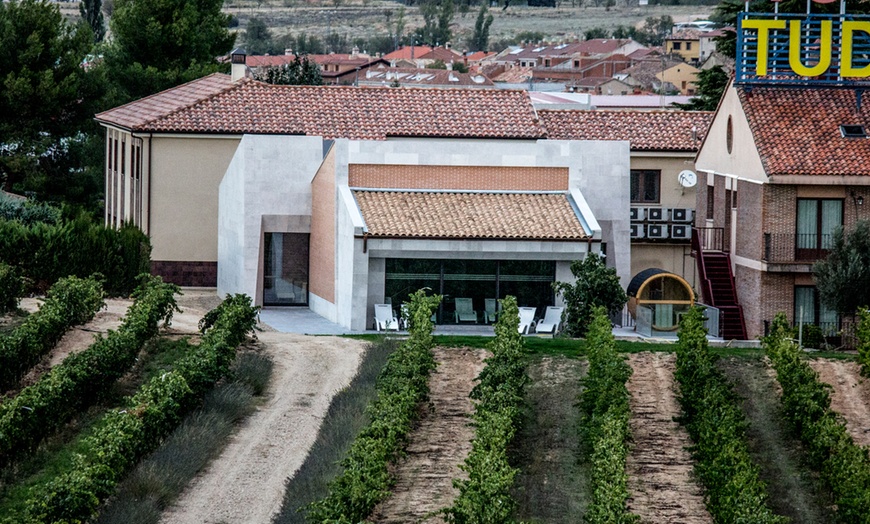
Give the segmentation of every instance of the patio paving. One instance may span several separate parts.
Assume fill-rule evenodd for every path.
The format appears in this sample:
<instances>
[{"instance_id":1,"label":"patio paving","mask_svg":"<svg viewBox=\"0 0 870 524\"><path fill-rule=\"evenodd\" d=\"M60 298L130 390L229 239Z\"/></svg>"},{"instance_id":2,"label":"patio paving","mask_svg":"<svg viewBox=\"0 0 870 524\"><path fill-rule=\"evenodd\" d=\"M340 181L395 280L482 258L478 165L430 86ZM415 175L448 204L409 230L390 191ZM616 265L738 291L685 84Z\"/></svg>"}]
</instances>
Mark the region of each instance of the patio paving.
<instances>
[{"instance_id":1,"label":"patio paving","mask_svg":"<svg viewBox=\"0 0 870 524\"><path fill-rule=\"evenodd\" d=\"M313 335L325 335L372 334L383 333L374 330L358 331L350 330L328 320L313 312L308 307L272 307L261 309L259 321L280 332ZM494 333L492 324L441 324L435 326L434 335L479 336L493 337ZM676 334L672 337L645 337L634 331L634 328L615 327L613 331L616 340L640 341L654 343L676 343ZM754 347L759 346L759 341L727 341L714 337L707 337L712 346ZM539 334L533 333L527 336L549 337L549 334ZM408 332L398 331L400 335Z\"/></svg>"}]
</instances>

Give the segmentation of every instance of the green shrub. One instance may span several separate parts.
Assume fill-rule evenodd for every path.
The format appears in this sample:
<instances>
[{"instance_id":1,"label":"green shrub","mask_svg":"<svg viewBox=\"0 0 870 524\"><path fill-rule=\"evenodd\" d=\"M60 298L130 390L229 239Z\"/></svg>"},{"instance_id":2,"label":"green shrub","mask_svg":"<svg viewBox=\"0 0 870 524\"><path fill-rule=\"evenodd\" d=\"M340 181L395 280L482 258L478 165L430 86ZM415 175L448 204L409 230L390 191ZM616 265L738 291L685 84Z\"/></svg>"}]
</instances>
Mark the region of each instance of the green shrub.
<instances>
[{"instance_id":1,"label":"green shrub","mask_svg":"<svg viewBox=\"0 0 870 524\"><path fill-rule=\"evenodd\" d=\"M762 524L787 522L787 518L773 514L767 504L766 486L759 478L759 468L752 461L747 447L745 433L747 422L725 377L715 366L715 356L709 351L701 309L696 307L691 309L684 317L680 325L675 376L680 388L679 398L683 413L682 420L694 442L692 451L696 461L695 470L706 491L707 507L715 522L730 523L752 522Z\"/></svg>"},{"instance_id":2,"label":"green shrub","mask_svg":"<svg viewBox=\"0 0 870 524\"><path fill-rule=\"evenodd\" d=\"M86 323L91 320L96 312L104 306L102 285L94 279L82 279L75 277L67 277L59 280L51 287L44 302L39 310L28 317L23 323L7 336L0 338L0 390L6 390L17 386L22 376L59 342L66 331L72 326Z\"/></svg>"},{"instance_id":3,"label":"green shrub","mask_svg":"<svg viewBox=\"0 0 870 524\"><path fill-rule=\"evenodd\" d=\"M562 296L566 304L564 332L570 336L575 337L584 337L594 316L593 312L596 307L603 306L609 314L614 314L620 311L627 301L627 297L614 268L606 266L603 259L594 253L590 253L582 260L572 262L570 269L576 280L572 283L560 282L554 282L553 287L557 294Z\"/></svg>"},{"instance_id":4,"label":"green shrub","mask_svg":"<svg viewBox=\"0 0 870 524\"><path fill-rule=\"evenodd\" d=\"M85 522L92 518L101 502L111 495L120 479L145 455L157 447L178 424L184 414L195 406L220 378L228 373L237 347L255 325L257 308L251 306L250 298L242 294L229 297L219 306L220 316L205 333L199 346L188 356L179 361L173 370L153 379L129 400L127 409L111 412L104 416L88 440L88 452L80 456L70 469L45 484L33 488L25 511L27 523L50 522Z\"/></svg>"},{"instance_id":5,"label":"green shrub","mask_svg":"<svg viewBox=\"0 0 870 524\"><path fill-rule=\"evenodd\" d=\"M19 302L25 291L24 287L24 283L21 278L20 273L17 269L0 261L0 315L17 309Z\"/></svg>"},{"instance_id":6,"label":"green shrub","mask_svg":"<svg viewBox=\"0 0 870 524\"><path fill-rule=\"evenodd\" d=\"M72 275L84 277L97 273L104 275L104 287L109 294L126 295L136 288L138 274L150 272L150 241L136 226L128 225L116 230L93 222L88 218L83 216L56 225L37 223L28 226L16 220L0 220L0 260L18 268L27 279L39 290L44 290L60 278Z\"/></svg>"},{"instance_id":7,"label":"green shrub","mask_svg":"<svg viewBox=\"0 0 870 524\"><path fill-rule=\"evenodd\" d=\"M168 322L177 308L174 296L178 291L177 286L165 283L158 277L143 275L143 284L134 294L135 300L128 310L123 322L117 331L110 331L106 337L99 336L86 350L72 355L41 377L37 383L25 388L15 397L0 405L0 464L7 462L18 454L32 450L48 435L64 424L82 409L94 403L119 378L133 365L140 350L147 340L156 335L160 321Z\"/></svg>"},{"instance_id":8,"label":"green shrub","mask_svg":"<svg viewBox=\"0 0 870 524\"><path fill-rule=\"evenodd\" d=\"M495 326L495 337L489 346L493 356L486 359L486 365L478 377L478 383L472 391L470 397L476 401L473 418L476 428L471 450L464 463L460 468L468 473L468 479L454 479L453 484L460 492L451 507L442 510L445 520L452 523L510 523L517 503L510 494L518 470L509 464L508 448L517 432L523 404L523 392L528 381L523 360L523 337L518 333L519 316L516 298L509 296L501 301L502 312Z\"/></svg>"},{"instance_id":9,"label":"green shrub","mask_svg":"<svg viewBox=\"0 0 870 524\"><path fill-rule=\"evenodd\" d=\"M310 505L307 517L310 522L320 523L333 522L353 523L362 521L368 517L375 505L386 497L394 480L388 469L389 463L399 457L407 443L406 438L418 414L418 405L428 397L428 378L435 365L432 349L434 345L432 334L433 327L430 317L441 300L440 296L427 297L422 289L411 295L409 337L389 358L376 386L378 397L367 409L372 422L355 439L346 457L340 462L344 472L330 483L328 496Z\"/></svg>"},{"instance_id":10,"label":"green shrub","mask_svg":"<svg viewBox=\"0 0 870 524\"><path fill-rule=\"evenodd\" d=\"M37 223L55 224L61 219L61 209L46 203L35 202L30 200L20 201L0 195L0 220L14 220L20 222L24 225L31 225Z\"/></svg>"},{"instance_id":11,"label":"green shrub","mask_svg":"<svg viewBox=\"0 0 870 524\"><path fill-rule=\"evenodd\" d=\"M857 332L856 332L858 343L857 342L858 361L861 367L861 375L865 377L870 377L870 311L866 308L860 308L857 313L858 319Z\"/></svg>"},{"instance_id":12,"label":"green shrub","mask_svg":"<svg viewBox=\"0 0 870 524\"><path fill-rule=\"evenodd\" d=\"M801 350L788 338L784 327L788 323L780 312L775 320L770 335L764 339L763 346L771 361L782 389L782 401L783 411L792 428L808 450L808 460L811 466L820 473L822 478L832 491L838 520L845 523L860 522L865 523L870 522L870 457L867 449L855 444L839 415L830 409L830 386L819 381L816 373L803 358ZM859 330L866 329L866 312L862 312Z\"/></svg>"},{"instance_id":13,"label":"green shrub","mask_svg":"<svg viewBox=\"0 0 870 524\"><path fill-rule=\"evenodd\" d=\"M592 498L584 518L590 524L606 523L627 524L638 522L638 517L627 510L628 491L625 467L631 436L629 425L630 410L629 395L626 384L631 375L631 368L617 351L610 322L604 307L598 307L593 310L593 316L587 335L587 349L589 361L589 370L583 382L584 387L580 400L582 434L585 448L590 452Z\"/></svg>"}]
</instances>

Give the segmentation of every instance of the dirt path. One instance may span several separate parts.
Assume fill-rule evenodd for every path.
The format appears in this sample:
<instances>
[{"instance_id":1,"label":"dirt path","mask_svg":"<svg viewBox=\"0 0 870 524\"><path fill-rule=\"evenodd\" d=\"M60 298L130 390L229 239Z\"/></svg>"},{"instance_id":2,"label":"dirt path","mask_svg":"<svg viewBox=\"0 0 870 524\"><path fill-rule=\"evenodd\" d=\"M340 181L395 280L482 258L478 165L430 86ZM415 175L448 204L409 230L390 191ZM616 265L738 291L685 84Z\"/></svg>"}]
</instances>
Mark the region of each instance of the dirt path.
<instances>
[{"instance_id":1,"label":"dirt path","mask_svg":"<svg viewBox=\"0 0 870 524\"><path fill-rule=\"evenodd\" d=\"M799 441L792 435L782 414L781 389L775 377L775 371L766 363L766 359L733 357L720 359L717 365L726 375L738 396L744 400L739 404L749 424L746 431L746 439L753 462L760 467L759 477L767 484L768 504L777 514L788 517L792 523L809 524L822 524L836 521L830 510L830 501L826 499L826 491L817 477L805 464L805 453Z\"/></svg>"},{"instance_id":2,"label":"dirt path","mask_svg":"<svg viewBox=\"0 0 870 524\"><path fill-rule=\"evenodd\" d=\"M459 348L435 348L434 353L438 366L430 378L430 403L410 438L406 456L396 468L395 473L397 481L391 495L373 510L371 522L404 524L418 522L444 522L438 518L425 518L428 514L450 505L458 492L452 486L452 480L463 474L458 467L470 451L474 430L469 424L473 408L469 395L474 385L474 380L484 367L485 351Z\"/></svg>"},{"instance_id":3,"label":"dirt path","mask_svg":"<svg viewBox=\"0 0 870 524\"><path fill-rule=\"evenodd\" d=\"M856 443L863 446L870 446L870 384L860 376L860 367L857 362L839 360L811 359L809 364L819 373L821 382L829 384L833 387L831 394L831 408L844 417L848 431Z\"/></svg>"},{"instance_id":4,"label":"dirt path","mask_svg":"<svg viewBox=\"0 0 870 524\"><path fill-rule=\"evenodd\" d=\"M586 361L562 356L548 357L532 360L527 371L531 380L524 393L529 406L528 415L512 447L519 473L515 480L513 494L518 504L517 516L519 520L544 524L565 524L581 522L589 500L587 465L580 459L580 437L579 433L580 413L576 406L581 389L580 381L586 371Z\"/></svg>"},{"instance_id":5,"label":"dirt path","mask_svg":"<svg viewBox=\"0 0 870 524\"><path fill-rule=\"evenodd\" d=\"M628 504L631 511L641 517L641 522L650 523L677 522L690 524L701 523L712 523L703 501L702 491L692 474L692 459L686 448L691 443L688 434L674 419L680 414L674 382L675 355L662 353L639 353L629 355L628 361L634 371L628 385L631 396L630 404L632 413L630 423L634 444L627 461L629 491L632 495Z\"/></svg>"},{"instance_id":6,"label":"dirt path","mask_svg":"<svg viewBox=\"0 0 870 524\"><path fill-rule=\"evenodd\" d=\"M364 349L365 342L337 337L311 337L262 331L258 336L266 352L274 358L273 375L265 404L242 425L221 454L184 492L173 507L165 512L160 522L168 524L268 523L281 506L284 495L284 482L301 464L314 440L333 395L348 384L355 373Z\"/></svg>"}]
</instances>

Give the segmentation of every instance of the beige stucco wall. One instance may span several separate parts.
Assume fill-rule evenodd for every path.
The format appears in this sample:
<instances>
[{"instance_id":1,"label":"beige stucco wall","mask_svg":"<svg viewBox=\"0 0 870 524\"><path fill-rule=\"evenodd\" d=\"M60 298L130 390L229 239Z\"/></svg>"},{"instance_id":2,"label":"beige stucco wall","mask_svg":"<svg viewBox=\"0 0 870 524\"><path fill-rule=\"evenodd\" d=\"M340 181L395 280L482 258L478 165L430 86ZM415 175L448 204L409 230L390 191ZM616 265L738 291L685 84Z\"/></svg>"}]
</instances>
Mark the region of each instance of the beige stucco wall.
<instances>
[{"instance_id":1,"label":"beige stucco wall","mask_svg":"<svg viewBox=\"0 0 870 524\"><path fill-rule=\"evenodd\" d=\"M153 248L152 259L163 261L217 261L218 223L218 188L240 141L240 137L156 137L152 139L151 191L150 234Z\"/></svg>"},{"instance_id":2,"label":"beige stucco wall","mask_svg":"<svg viewBox=\"0 0 870 524\"><path fill-rule=\"evenodd\" d=\"M655 75L658 79L673 84L684 95L693 94L696 89L696 85L698 69L688 64L679 64Z\"/></svg>"},{"instance_id":3,"label":"beige stucco wall","mask_svg":"<svg viewBox=\"0 0 870 524\"><path fill-rule=\"evenodd\" d=\"M688 153L684 154L670 153L666 155L651 153L633 152L630 161L631 169L652 169L661 170L660 204L641 204L633 203L631 207L695 208L699 183L693 188L683 188L678 181L678 174L685 169L694 170L693 155ZM690 247L688 242L675 244L655 242L655 243L641 240L631 242L631 272L632 276L643 270L651 268L661 268L681 276L694 286L695 282L695 260L687 255Z\"/></svg>"},{"instance_id":4,"label":"beige stucco wall","mask_svg":"<svg viewBox=\"0 0 870 524\"><path fill-rule=\"evenodd\" d=\"M767 182L767 177L765 173L747 120L734 87L729 86L697 156L695 164L700 171L731 175L762 182ZM731 116L733 132L733 145L731 153L728 153L726 145L726 135L728 116Z\"/></svg>"}]
</instances>

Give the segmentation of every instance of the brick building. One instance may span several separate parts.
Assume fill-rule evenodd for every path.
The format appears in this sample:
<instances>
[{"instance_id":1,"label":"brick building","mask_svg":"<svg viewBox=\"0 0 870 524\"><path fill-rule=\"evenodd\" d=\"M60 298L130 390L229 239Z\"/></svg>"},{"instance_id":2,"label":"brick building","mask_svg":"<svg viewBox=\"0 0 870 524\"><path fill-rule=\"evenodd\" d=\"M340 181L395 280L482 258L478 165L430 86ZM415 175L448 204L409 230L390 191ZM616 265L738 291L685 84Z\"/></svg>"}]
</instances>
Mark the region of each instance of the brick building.
<instances>
[{"instance_id":1,"label":"brick building","mask_svg":"<svg viewBox=\"0 0 870 524\"><path fill-rule=\"evenodd\" d=\"M697 193L696 229L700 260L712 253L722 253L727 257L736 295L742 310L748 337L763 336L766 324L781 310L795 323L802 311L804 323L818 324L827 335L834 335L842 328L841 319L820 302L814 286L812 264L827 254L835 228L851 229L857 220L870 218L865 199L870 198L870 143L865 132L870 122L870 111L861 101L861 91L854 89L747 87L732 85L727 89L695 161L702 174ZM704 294L717 294L715 282L711 282Z\"/></svg>"}]
</instances>

